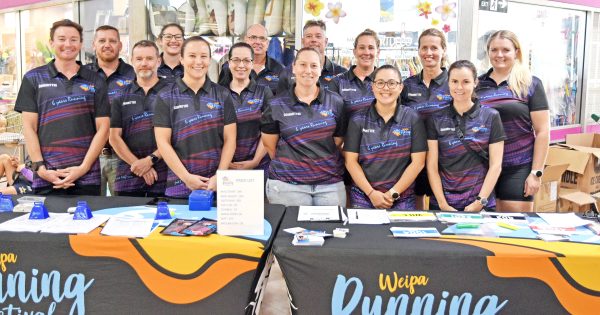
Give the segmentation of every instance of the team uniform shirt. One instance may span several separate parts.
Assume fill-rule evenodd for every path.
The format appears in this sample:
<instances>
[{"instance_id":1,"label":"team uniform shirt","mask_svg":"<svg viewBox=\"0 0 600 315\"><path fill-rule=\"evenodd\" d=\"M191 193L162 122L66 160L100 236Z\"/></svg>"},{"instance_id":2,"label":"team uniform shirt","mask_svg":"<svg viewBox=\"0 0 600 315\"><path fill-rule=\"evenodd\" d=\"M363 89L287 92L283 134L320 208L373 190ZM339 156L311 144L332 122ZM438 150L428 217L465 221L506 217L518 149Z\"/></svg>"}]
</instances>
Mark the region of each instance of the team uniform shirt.
<instances>
[{"instance_id":1,"label":"team uniform shirt","mask_svg":"<svg viewBox=\"0 0 600 315\"><path fill-rule=\"evenodd\" d=\"M415 110L402 105L398 105L394 114L386 123L376 110L374 101L371 106L358 112L350 119L344 143L344 151L358 153L358 161L367 179L375 190L386 192L397 183L408 166L411 162L411 153L423 152L427 151L426 133L425 125ZM374 208L369 198L353 181L350 193L350 199L352 207L369 208ZM412 183L392 205L392 209L415 209L414 183Z\"/></svg>"},{"instance_id":2,"label":"team uniform shirt","mask_svg":"<svg viewBox=\"0 0 600 315\"><path fill-rule=\"evenodd\" d=\"M155 101L160 90L168 84L161 79L146 94L143 88L138 85L135 81L120 95L114 99L111 105L111 128L122 128L122 138L132 153L139 158L144 158L148 156L157 149L152 122L154 111ZM147 192L157 194L164 194L166 185L167 169L166 163L162 159L153 165L158 177L157 181L151 186L146 185L143 177L139 177L131 172L130 165L119 159L115 182L115 191L120 192Z\"/></svg>"},{"instance_id":3,"label":"team uniform shirt","mask_svg":"<svg viewBox=\"0 0 600 315\"><path fill-rule=\"evenodd\" d=\"M403 82L403 88L400 97L402 105L408 106L416 110L424 121L433 113L447 107L452 99L449 92L448 81L448 73L446 69L442 67L442 74L431 80L428 88L423 81L423 72L408 78Z\"/></svg>"},{"instance_id":4,"label":"team uniform shirt","mask_svg":"<svg viewBox=\"0 0 600 315\"><path fill-rule=\"evenodd\" d=\"M292 184L313 185L321 185L334 184L341 181L344 171L343 161L339 150L334 141L334 137L343 137L345 133L345 120L343 106L343 101L338 94L320 88L318 97L309 104L299 101L292 90L283 91L271 100L264 114L261 128L263 133L279 135L275 157L271 162L269 168L269 178Z\"/></svg>"},{"instance_id":5,"label":"team uniform shirt","mask_svg":"<svg viewBox=\"0 0 600 315\"><path fill-rule=\"evenodd\" d=\"M520 100L510 89L506 80L497 85L490 76L492 68L487 73L480 76L476 92L483 107L491 107L497 110L500 114L507 140L504 147L503 166L503 170L522 167L529 167L532 162L535 137L530 112L544 110L549 110L548 103L542 83L538 78L534 76L528 94Z\"/></svg>"},{"instance_id":6,"label":"team uniform shirt","mask_svg":"<svg viewBox=\"0 0 600 315\"><path fill-rule=\"evenodd\" d=\"M356 65L353 65L349 70L335 77L330 83L329 89L337 93L342 96L344 103L345 113L348 120L357 112L362 109L369 107L374 99L375 99L371 87L374 80L374 71L362 81L355 75L353 71Z\"/></svg>"},{"instance_id":7,"label":"team uniform shirt","mask_svg":"<svg viewBox=\"0 0 600 315\"><path fill-rule=\"evenodd\" d=\"M272 93L276 94L281 72L284 71L284 66L274 59L267 56L265 64L265 68L257 74L254 70L251 71L250 78L254 80L258 85L263 86L270 88ZM221 71L219 75L219 79L218 83L223 86L229 86L229 85L233 79L231 72L229 69L229 63L227 62L223 64Z\"/></svg>"},{"instance_id":8,"label":"team uniform shirt","mask_svg":"<svg viewBox=\"0 0 600 315\"><path fill-rule=\"evenodd\" d=\"M253 159L261 139L261 132L260 127L262 114L265 110L269 101L273 96L270 89L266 87L257 85L255 81L251 80L249 85L238 94L234 91L230 90L235 108L237 119L237 130L236 151L234 155L233 162L249 161ZM269 160L268 155L265 155L257 168L265 170L268 168Z\"/></svg>"},{"instance_id":9,"label":"team uniform shirt","mask_svg":"<svg viewBox=\"0 0 600 315\"><path fill-rule=\"evenodd\" d=\"M333 62L326 57L325 58L325 63L322 70L319 80L320 86L324 88L328 90L330 81L332 81L334 77L347 71L347 69ZM293 64L288 65L283 72L282 70L278 87L278 91L285 89L290 89L293 85L295 81L295 77L292 71Z\"/></svg>"},{"instance_id":10,"label":"team uniform shirt","mask_svg":"<svg viewBox=\"0 0 600 315\"><path fill-rule=\"evenodd\" d=\"M166 82L171 83L175 82L175 78L182 78L184 73L183 65L179 64L173 68L171 68L167 65L165 63L161 62L161 64L158 69L157 72L158 76L166 81ZM163 58L163 53L161 53L161 60L165 60Z\"/></svg>"},{"instance_id":11,"label":"team uniform shirt","mask_svg":"<svg viewBox=\"0 0 600 315\"><path fill-rule=\"evenodd\" d=\"M172 129L171 144L183 164L190 173L210 178L215 175L220 161L224 140L224 126L236 122L235 109L229 91L223 87L211 82L207 77L204 84L196 95L180 78L176 78L174 83L168 85L160 91L156 101L155 112L153 119L154 126ZM187 197L191 192L172 170L169 169L165 195L173 197Z\"/></svg>"},{"instance_id":12,"label":"team uniform shirt","mask_svg":"<svg viewBox=\"0 0 600 315\"><path fill-rule=\"evenodd\" d=\"M433 114L427 121L427 128L428 140L438 140L438 167L444 194L448 204L457 209L462 209L475 201L481 189L488 170L488 164L484 165L481 160L467 149L460 140L457 134L457 127L461 129L465 141L473 151L478 152L484 151L489 153L489 145L506 139L499 113L492 108L482 107L477 101L470 110L464 113L462 118L451 105L445 109ZM488 199L488 207L495 207L495 198L491 195ZM432 196L431 203L439 207L437 200Z\"/></svg>"},{"instance_id":13,"label":"team uniform shirt","mask_svg":"<svg viewBox=\"0 0 600 315\"><path fill-rule=\"evenodd\" d=\"M88 64L83 66L94 72L98 73L99 76L105 80L107 86L109 103L112 103L113 99L130 86L133 81L135 80L136 76L135 72L132 66L126 63L121 59L119 59L119 64L115 72L113 72L108 78L102 68L98 65L97 60L93 63Z\"/></svg>"},{"instance_id":14,"label":"team uniform shirt","mask_svg":"<svg viewBox=\"0 0 600 315\"><path fill-rule=\"evenodd\" d=\"M53 60L49 63L31 70L25 74L20 88L15 107L15 111L38 113L38 134L41 153L47 169L54 170L81 165L96 133L95 117L109 117L110 109L108 101L106 84L100 76L81 65L76 75L69 79L57 70ZM100 186L100 170L99 163L97 159L87 173L75 181L76 186ZM35 172L32 185L35 193L47 190L52 188L52 184L42 179Z\"/></svg>"}]
</instances>

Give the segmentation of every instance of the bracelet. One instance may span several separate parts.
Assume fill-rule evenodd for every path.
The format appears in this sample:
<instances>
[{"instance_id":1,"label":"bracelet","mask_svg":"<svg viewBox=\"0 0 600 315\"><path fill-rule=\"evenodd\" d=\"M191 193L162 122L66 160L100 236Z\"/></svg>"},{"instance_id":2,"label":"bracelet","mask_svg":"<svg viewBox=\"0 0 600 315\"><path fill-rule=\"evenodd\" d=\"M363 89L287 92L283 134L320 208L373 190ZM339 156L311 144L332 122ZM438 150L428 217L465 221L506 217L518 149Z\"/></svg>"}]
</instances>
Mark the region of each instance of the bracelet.
<instances>
[{"instance_id":1,"label":"bracelet","mask_svg":"<svg viewBox=\"0 0 600 315\"><path fill-rule=\"evenodd\" d=\"M376 190L372 189L367 195L367 197L371 197L369 196Z\"/></svg>"}]
</instances>

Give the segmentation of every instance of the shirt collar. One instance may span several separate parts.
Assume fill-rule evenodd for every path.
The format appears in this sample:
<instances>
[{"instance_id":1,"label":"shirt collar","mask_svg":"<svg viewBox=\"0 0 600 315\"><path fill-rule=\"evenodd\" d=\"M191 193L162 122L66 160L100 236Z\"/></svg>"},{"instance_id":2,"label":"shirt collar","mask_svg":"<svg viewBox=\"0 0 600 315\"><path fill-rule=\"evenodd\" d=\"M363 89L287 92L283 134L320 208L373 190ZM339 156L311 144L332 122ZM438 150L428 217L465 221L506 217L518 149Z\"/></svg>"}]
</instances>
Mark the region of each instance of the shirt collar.
<instances>
[{"instance_id":1,"label":"shirt collar","mask_svg":"<svg viewBox=\"0 0 600 315\"><path fill-rule=\"evenodd\" d=\"M161 63L159 67L160 68L167 68L171 70L174 70L178 68L182 68L183 67L180 62L178 65L171 69L166 63L162 62ZM160 55L161 61L165 59L163 59L163 54L165 53L161 53Z\"/></svg>"},{"instance_id":2,"label":"shirt collar","mask_svg":"<svg viewBox=\"0 0 600 315\"><path fill-rule=\"evenodd\" d=\"M59 75L60 73L56 67L55 63L55 59L52 59L48 64L48 70L51 77L55 77ZM80 75L82 70L83 70L83 67L80 61L76 61L76 62L79 66L79 68L75 76L79 76Z\"/></svg>"},{"instance_id":3,"label":"shirt collar","mask_svg":"<svg viewBox=\"0 0 600 315\"><path fill-rule=\"evenodd\" d=\"M495 83L495 79L494 81L491 77L491 73L493 72L493 68L490 68L487 72L482 75L481 74L480 81L491 81ZM502 84L508 84L506 80L502 82L499 82L501 83L496 85L500 86Z\"/></svg>"},{"instance_id":4,"label":"shirt collar","mask_svg":"<svg viewBox=\"0 0 600 315\"><path fill-rule=\"evenodd\" d=\"M115 71L116 74L122 75L126 74L127 64L120 58L119 57L117 69ZM91 69L96 72L102 71L104 73L103 69L99 66L98 59L99 58L95 58L95 59L91 65Z\"/></svg>"},{"instance_id":5,"label":"shirt collar","mask_svg":"<svg viewBox=\"0 0 600 315\"><path fill-rule=\"evenodd\" d=\"M371 119L372 120L376 121L376 120L380 119L384 121L380 114L377 111L375 106L376 102L376 99L374 99L369 107L368 112L368 114ZM404 106L397 102L397 103L394 114L391 118L395 123L399 123L401 119L401 108Z\"/></svg>"},{"instance_id":6,"label":"shirt collar","mask_svg":"<svg viewBox=\"0 0 600 315\"><path fill-rule=\"evenodd\" d=\"M176 76L175 81L181 92L184 92L189 89L189 90L193 92L184 82L182 77L177 77ZM207 74L204 83L200 90L204 90L207 93L209 93L213 83L212 83Z\"/></svg>"},{"instance_id":7,"label":"shirt collar","mask_svg":"<svg viewBox=\"0 0 600 315\"><path fill-rule=\"evenodd\" d=\"M318 97L311 101L310 105L312 105L316 99L317 100L318 100L320 104L324 104L325 102L325 89L320 87L320 83L316 83L319 88L319 92L317 96ZM294 83L289 91L293 100L295 105L301 104L305 104L299 100L294 92L295 90L296 83Z\"/></svg>"},{"instance_id":8,"label":"shirt collar","mask_svg":"<svg viewBox=\"0 0 600 315\"><path fill-rule=\"evenodd\" d=\"M356 65L352 65L348 71L348 79L351 81L355 79L358 79L354 73L354 71L353 71L356 67ZM374 76L376 68L376 66L369 76L366 76L372 81L374 80Z\"/></svg>"},{"instance_id":9,"label":"shirt collar","mask_svg":"<svg viewBox=\"0 0 600 315\"><path fill-rule=\"evenodd\" d=\"M480 109L480 104L478 100L475 100L473 105L467 112L466 111L462 117L468 116L471 120L472 119L478 116ZM453 115L457 117L461 117L458 113L454 107L452 102L448 107L453 114Z\"/></svg>"},{"instance_id":10,"label":"shirt collar","mask_svg":"<svg viewBox=\"0 0 600 315\"><path fill-rule=\"evenodd\" d=\"M151 87L149 91L155 90L157 91L161 89L168 83L163 79L159 77L159 79L157 83L153 86ZM133 86L132 85L132 90L134 93L140 91L144 91L142 87L137 83L137 79L132 82Z\"/></svg>"},{"instance_id":11,"label":"shirt collar","mask_svg":"<svg viewBox=\"0 0 600 315\"><path fill-rule=\"evenodd\" d=\"M444 67L442 67L442 73L440 73L437 77L432 80L433 81L439 86L443 85L444 83L448 81L448 73L446 68ZM418 75L419 80L422 82L423 82L423 69Z\"/></svg>"}]
</instances>

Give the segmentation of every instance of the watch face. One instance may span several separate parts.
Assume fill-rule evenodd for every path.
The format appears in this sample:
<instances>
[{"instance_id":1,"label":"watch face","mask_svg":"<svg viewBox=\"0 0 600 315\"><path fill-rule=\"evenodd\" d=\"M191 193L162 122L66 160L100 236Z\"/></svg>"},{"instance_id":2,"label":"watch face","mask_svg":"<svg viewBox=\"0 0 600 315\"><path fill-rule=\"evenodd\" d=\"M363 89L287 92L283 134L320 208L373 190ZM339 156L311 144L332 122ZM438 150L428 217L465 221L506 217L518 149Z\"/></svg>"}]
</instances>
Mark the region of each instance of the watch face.
<instances>
[{"instance_id":1,"label":"watch face","mask_svg":"<svg viewBox=\"0 0 600 315\"><path fill-rule=\"evenodd\" d=\"M535 174L537 177L542 177L543 173L542 171L536 171Z\"/></svg>"},{"instance_id":2,"label":"watch face","mask_svg":"<svg viewBox=\"0 0 600 315\"><path fill-rule=\"evenodd\" d=\"M397 199L399 197L399 193L396 192L392 194L392 198L395 199Z\"/></svg>"},{"instance_id":3,"label":"watch face","mask_svg":"<svg viewBox=\"0 0 600 315\"><path fill-rule=\"evenodd\" d=\"M488 199L486 198L482 198L481 197L480 202L483 206L486 206L488 202Z\"/></svg>"}]
</instances>

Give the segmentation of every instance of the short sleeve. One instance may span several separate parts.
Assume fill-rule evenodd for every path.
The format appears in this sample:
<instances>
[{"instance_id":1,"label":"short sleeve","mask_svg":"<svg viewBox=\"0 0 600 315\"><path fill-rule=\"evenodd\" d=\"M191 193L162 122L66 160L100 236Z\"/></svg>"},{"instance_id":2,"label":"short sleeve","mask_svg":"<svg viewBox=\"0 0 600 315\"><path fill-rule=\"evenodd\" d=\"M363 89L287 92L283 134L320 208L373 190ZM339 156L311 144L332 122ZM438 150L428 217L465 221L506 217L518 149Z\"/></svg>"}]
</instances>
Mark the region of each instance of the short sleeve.
<instances>
[{"instance_id":1,"label":"short sleeve","mask_svg":"<svg viewBox=\"0 0 600 315\"><path fill-rule=\"evenodd\" d=\"M108 98L108 89L106 84L104 80L98 76L95 82L95 88L96 90L94 94L95 113L95 117L110 117L110 106Z\"/></svg>"},{"instance_id":2,"label":"short sleeve","mask_svg":"<svg viewBox=\"0 0 600 315\"><path fill-rule=\"evenodd\" d=\"M122 96L117 96L119 97L114 98L112 102L111 103L111 120L110 127L113 128L122 128L122 110L121 112L123 100Z\"/></svg>"},{"instance_id":3,"label":"short sleeve","mask_svg":"<svg viewBox=\"0 0 600 315\"><path fill-rule=\"evenodd\" d=\"M533 79L533 89L532 93L529 97L529 101L528 103L530 111L548 110L549 108L548 102L543 85L541 81L535 77Z\"/></svg>"},{"instance_id":4,"label":"short sleeve","mask_svg":"<svg viewBox=\"0 0 600 315\"><path fill-rule=\"evenodd\" d=\"M360 153L360 145L362 138L362 128L356 120L357 119L352 119L348 122L348 126L345 137L344 142L343 150L347 152Z\"/></svg>"},{"instance_id":5,"label":"short sleeve","mask_svg":"<svg viewBox=\"0 0 600 315\"><path fill-rule=\"evenodd\" d=\"M228 94L225 96L224 105L223 112L224 110L223 116L224 114L223 120L224 118L224 125L228 125L231 124L236 123L237 119L234 103L230 93L226 93Z\"/></svg>"},{"instance_id":6,"label":"short sleeve","mask_svg":"<svg viewBox=\"0 0 600 315\"><path fill-rule=\"evenodd\" d=\"M37 91L31 81L25 76L20 87L17 98L15 104L15 111L22 113L23 112L29 112L38 113L37 100L36 101Z\"/></svg>"},{"instance_id":7,"label":"short sleeve","mask_svg":"<svg viewBox=\"0 0 600 315\"><path fill-rule=\"evenodd\" d=\"M272 114L272 98L267 104L267 105L265 109L262 114L261 123L261 132L268 134L278 134L280 133L279 126L278 122L273 119Z\"/></svg>"},{"instance_id":8,"label":"short sleeve","mask_svg":"<svg viewBox=\"0 0 600 315\"><path fill-rule=\"evenodd\" d=\"M425 125L422 119L418 117L418 113L412 122L411 143L411 153L424 152L428 150L427 141L427 134L426 130Z\"/></svg>"},{"instance_id":9,"label":"short sleeve","mask_svg":"<svg viewBox=\"0 0 600 315\"><path fill-rule=\"evenodd\" d=\"M231 71L230 71L228 62L226 62L222 65L218 80L218 84L225 87L229 87L229 83L232 81L232 76Z\"/></svg>"},{"instance_id":10,"label":"short sleeve","mask_svg":"<svg viewBox=\"0 0 600 315\"><path fill-rule=\"evenodd\" d=\"M334 132L334 137L344 137L347 131L347 127L348 121L346 113L344 109L343 102L340 98L340 104L338 104L338 113L336 121L336 128Z\"/></svg>"},{"instance_id":11,"label":"short sleeve","mask_svg":"<svg viewBox=\"0 0 600 315\"><path fill-rule=\"evenodd\" d=\"M164 102L164 100L160 96L156 98L154 108L155 110L153 118L153 123L154 127L172 128L171 123L170 114L170 110L168 104Z\"/></svg>"},{"instance_id":12,"label":"short sleeve","mask_svg":"<svg viewBox=\"0 0 600 315\"><path fill-rule=\"evenodd\" d=\"M498 112L494 110L493 114L491 118L491 126L489 144L495 143L497 142L504 141L506 138L502 122L500 116Z\"/></svg>"},{"instance_id":13,"label":"short sleeve","mask_svg":"<svg viewBox=\"0 0 600 315\"><path fill-rule=\"evenodd\" d=\"M438 135L436 127L434 120L434 116L432 115L427 119L425 123L426 125L427 139L430 140L438 140Z\"/></svg>"}]
</instances>

